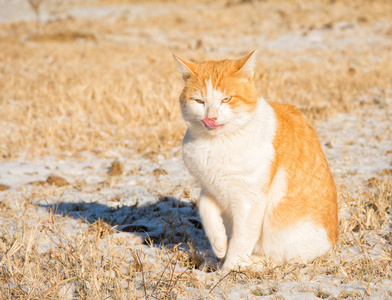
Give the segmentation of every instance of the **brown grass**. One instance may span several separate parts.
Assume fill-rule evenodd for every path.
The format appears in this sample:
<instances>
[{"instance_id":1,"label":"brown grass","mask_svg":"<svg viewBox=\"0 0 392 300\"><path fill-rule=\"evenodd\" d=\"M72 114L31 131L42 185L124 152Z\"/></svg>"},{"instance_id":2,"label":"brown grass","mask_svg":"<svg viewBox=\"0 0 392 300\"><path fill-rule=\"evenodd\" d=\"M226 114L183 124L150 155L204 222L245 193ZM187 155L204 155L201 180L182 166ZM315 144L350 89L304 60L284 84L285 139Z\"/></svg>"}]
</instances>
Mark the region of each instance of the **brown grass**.
<instances>
[{"instance_id":1,"label":"brown grass","mask_svg":"<svg viewBox=\"0 0 392 300\"><path fill-rule=\"evenodd\" d=\"M59 19L43 25L38 34L30 23L0 24L0 37L2 49L0 54L1 114L0 156L5 160L26 153L31 157L51 154L58 156L68 153L75 155L82 151L93 152L102 155L109 149L128 150L152 154L163 153L179 144L185 129L178 105L178 96L183 86L171 56L172 51L188 59L218 59L238 57L254 47L254 42L239 52L234 48L226 54L207 53L206 49L218 50L228 42L247 36L262 36L269 42L282 35L300 33L304 36L329 24L324 30L329 31L339 22L349 22L363 34L382 36L389 30L388 13L392 6L389 1L337 1L333 5L324 0L306 4L300 1L255 1L251 3L236 1L227 6L223 1L215 4L206 4L206 9L194 14L193 10L178 3L180 9L160 15L144 13L135 18L120 17L114 21L79 19ZM373 48L361 43L343 47L339 45L339 38L346 36L343 29L326 35L332 39L327 49L302 48L285 50L260 48L255 80L260 94L269 100L289 102L300 105L309 118L321 118L339 111L349 111L361 105L365 96L373 98L390 96L392 71L391 42L382 41ZM236 19L235 30L230 32L225 28L232 28L234 15ZM372 22L378 22L376 32ZM161 3L155 9L169 4Z\"/></svg>"},{"instance_id":2,"label":"brown grass","mask_svg":"<svg viewBox=\"0 0 392 300\"><path fill-rule=\"evenodd\" d=\"M178 244L170 248L152 248L153 261L137 249L139 240L133 240L127 235L116 234L114 229L101 220L91 224L80 223L80 227L76 232L67 231L67 219L53 211L43 216L38 215L35 203L41 199L53 196L61 198L62 190L36 190L26 191L24 197L13 197L11 193L1 201L0 219L3 226L0 232L0 296L7 299L66 299L73 297L79 299L101 299L106 297L120 299L175 299L180 296L187 297L206 296L217 297L239 287L255 296L279 295L278 282L296 282L300 284L297 291L310 292L323 297L331 292L327 290L315 289L308 285L315 280L320 280L320 275L325 281L339 280L341 284L350 284L359 283L367 292L343 289L339 298L371 296L385 280L392 280L392 261L390 225L392 221L392 177L386 176L379 180L378 185L371 190L360 191L358 199L353 199L346 193L339 194L341 220L339 225L340 237L335 251L308 264L288 263L275 266L267 261L263 261L252 268L222 273L205 273L204 277L194 271L204 259L204 251L197 250L190 241L187 245ZM167 215L165 221L174 226L181 226L174 216ZM163 239L168 240L174 238L169 231ZM17 230L8 230L9 226Z\"/></svg>"}]
</instances>

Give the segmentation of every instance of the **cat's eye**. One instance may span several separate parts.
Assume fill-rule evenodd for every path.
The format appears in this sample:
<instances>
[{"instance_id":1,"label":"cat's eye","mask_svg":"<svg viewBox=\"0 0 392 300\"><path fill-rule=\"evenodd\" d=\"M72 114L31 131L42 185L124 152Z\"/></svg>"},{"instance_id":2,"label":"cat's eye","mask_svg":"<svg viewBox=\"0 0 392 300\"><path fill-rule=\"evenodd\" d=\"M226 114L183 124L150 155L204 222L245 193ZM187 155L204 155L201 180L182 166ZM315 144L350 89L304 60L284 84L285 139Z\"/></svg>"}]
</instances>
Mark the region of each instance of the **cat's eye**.
<instances>
[{"instance_id":1,"label":"cat's eye","mask_svg":"<svg viewBox=\"0 0 392 300\"><path fill-rule=\"evenodd\" d=\"M221 100L222 103L227 103L231 101L232 97L227 97Z\"/></svg>"},{"instance_id":2,"label":"cat's eye","mask_svg":"<svg viewBox=\"0 0 392 300\"><path fill-rule=\"evenodd\" d=\"M204 101L200 99L196 98L192 98L192 100L193 100L200 104L204 104Z\"/></svg>"}]
</instances>

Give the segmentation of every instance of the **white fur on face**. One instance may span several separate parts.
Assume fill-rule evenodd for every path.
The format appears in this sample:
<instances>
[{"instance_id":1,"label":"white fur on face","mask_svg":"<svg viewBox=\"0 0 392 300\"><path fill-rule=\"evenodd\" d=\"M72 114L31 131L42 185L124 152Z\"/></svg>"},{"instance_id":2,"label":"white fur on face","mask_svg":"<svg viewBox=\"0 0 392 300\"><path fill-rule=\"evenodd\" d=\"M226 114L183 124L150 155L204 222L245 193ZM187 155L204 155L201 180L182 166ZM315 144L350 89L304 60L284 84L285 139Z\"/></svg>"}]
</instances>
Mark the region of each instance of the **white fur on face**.
<instances>
[{"instance_id":1,"label":"white fur on face","mask_svg":"<svg viewBox=\"0 0 392 300\"><path fill-rule=\"evenodd\" d=\"M206 129L210 134L215 135L224 132L230 132L235 131L244 126L251 118L251 114L244 112L234 112L228 103L222 103L222 100L231 96L217 87L213 86L211 78L205 82L206 93L204 93L200 90L195 92L190 96L194 99L199 99L205 102L202 104L190 99L185 106L181 108L184 119L189 127L198 131L201 130L205 133ZM215 118L218 125L223 125L222 127L216 130L208 130L202 125L201 120L204 118Z\"/></svg>"}]
</instances>

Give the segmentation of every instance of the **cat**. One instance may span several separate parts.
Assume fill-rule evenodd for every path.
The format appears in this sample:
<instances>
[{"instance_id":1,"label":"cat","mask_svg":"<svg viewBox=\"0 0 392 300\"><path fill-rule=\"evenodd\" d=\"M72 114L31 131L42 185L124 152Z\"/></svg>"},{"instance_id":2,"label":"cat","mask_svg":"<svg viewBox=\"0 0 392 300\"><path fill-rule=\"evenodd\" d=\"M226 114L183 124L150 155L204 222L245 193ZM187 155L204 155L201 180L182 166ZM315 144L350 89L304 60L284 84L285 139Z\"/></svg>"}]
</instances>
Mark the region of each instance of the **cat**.
<instances>
[{"instance_id":1,"label":"cat","mask_svg":"<svg viewBox=\"0 0 392 300\"><path fill-rule=\"evenodd\" d=\"M206 234L216 257L223 260L223 270L250 265L253 257L263 256L275 263L287 262L292 260L307 262L327 253L336 245L338 233L337 196L335 184L321 146L314 130L309 122L295 106L267 101L257 95L254 82L255 50L243 58L236 60L208 61L200 63L188 62L173 55L182 74L184 85L180 98L181 111L188 128L182 142L182 154L185 165L201 186L201 194L198 203L199 214Z\"/></svg>"}]
</instances>

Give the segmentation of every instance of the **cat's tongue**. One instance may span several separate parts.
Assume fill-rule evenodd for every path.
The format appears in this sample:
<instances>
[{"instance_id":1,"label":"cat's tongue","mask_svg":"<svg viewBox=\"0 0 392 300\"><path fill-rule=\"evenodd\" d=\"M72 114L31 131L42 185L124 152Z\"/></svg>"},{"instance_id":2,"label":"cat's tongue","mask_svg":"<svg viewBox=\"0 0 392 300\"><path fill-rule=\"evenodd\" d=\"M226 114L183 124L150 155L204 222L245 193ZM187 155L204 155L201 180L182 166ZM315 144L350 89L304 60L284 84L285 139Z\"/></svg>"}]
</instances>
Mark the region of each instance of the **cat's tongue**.
<instances>
[{"instance_id":1,"label":"cat's tongue","mask_svg":"<svg viewBox=\"0 0 392 300\"><path fill-rule=\"evenodd\" d=\"M208 118L204 118L200 121L202 121L204 125L207 129L215 129L221 126L219 125L217 125L213 119Z\"/></svg>"}]
</instances>

